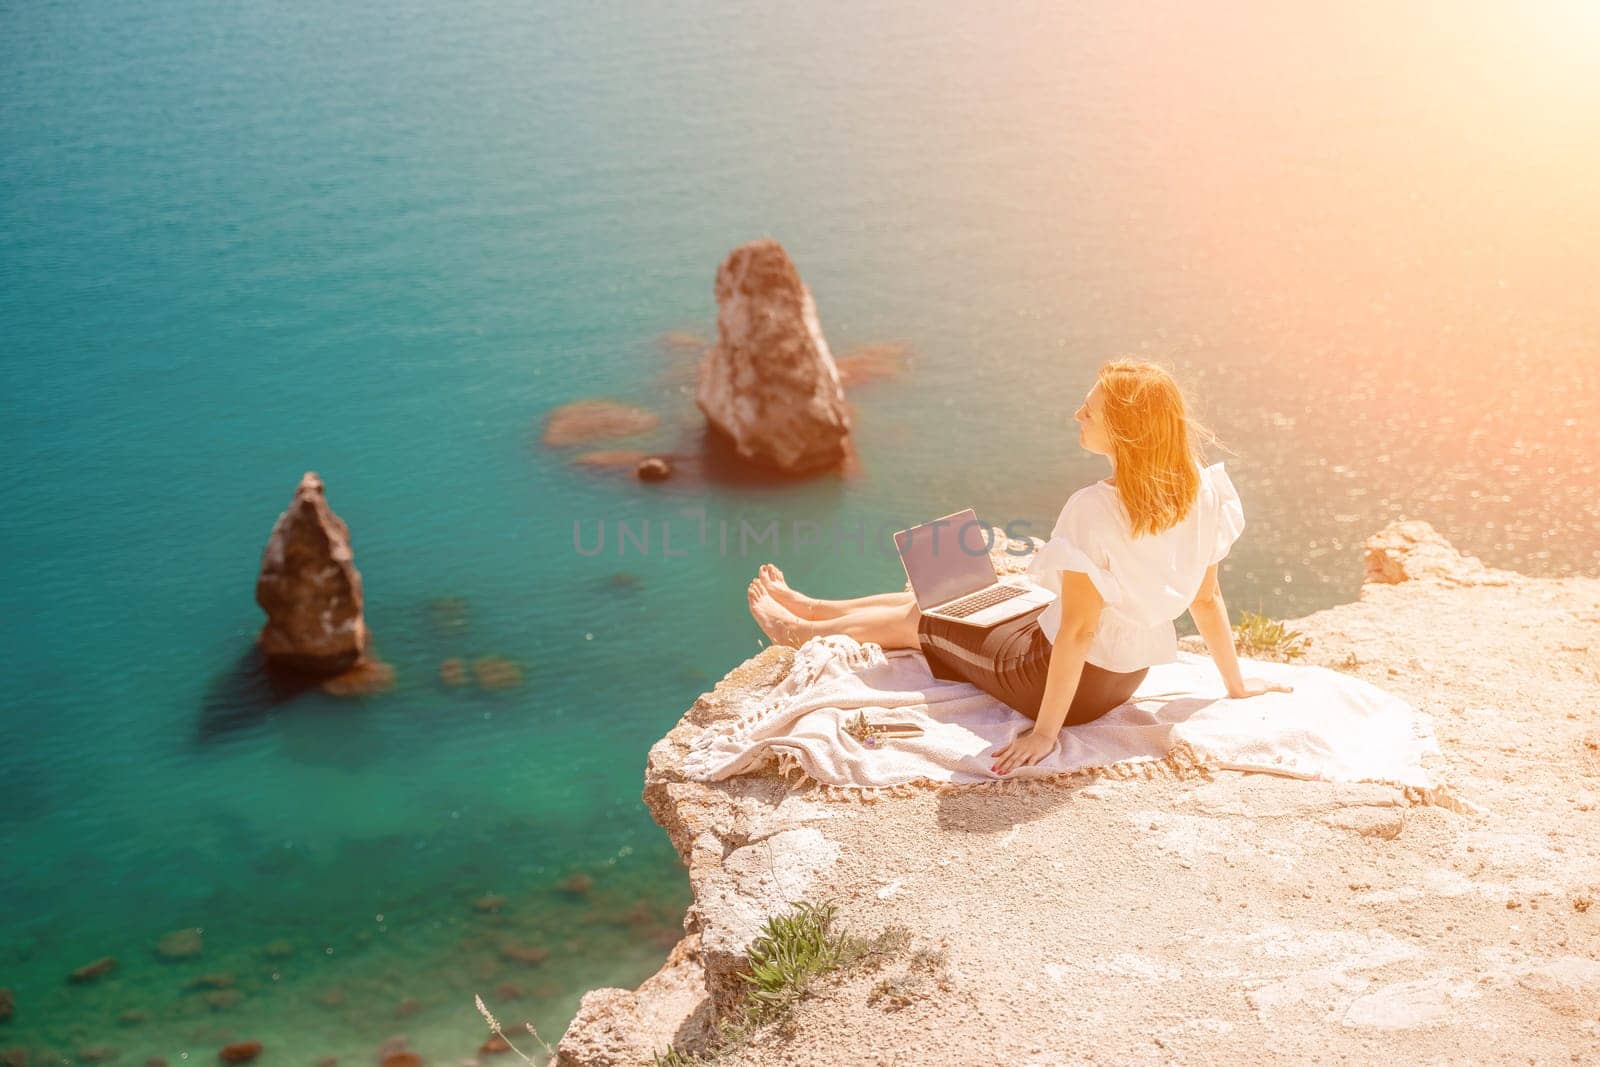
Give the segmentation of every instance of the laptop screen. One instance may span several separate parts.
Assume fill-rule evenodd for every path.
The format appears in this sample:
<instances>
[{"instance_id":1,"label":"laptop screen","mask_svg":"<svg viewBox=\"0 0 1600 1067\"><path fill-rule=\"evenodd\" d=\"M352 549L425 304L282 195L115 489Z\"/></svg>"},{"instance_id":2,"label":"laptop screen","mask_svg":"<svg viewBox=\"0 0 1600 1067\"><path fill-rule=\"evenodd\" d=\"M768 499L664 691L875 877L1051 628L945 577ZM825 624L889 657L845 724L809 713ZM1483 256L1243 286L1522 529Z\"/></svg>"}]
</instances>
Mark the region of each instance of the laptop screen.
<instances>
[{"instance_id":1,"label":"laptop screen","mask_svg":"<svg viewBox=\"0 0 1600 1067\"><path fill-rule=\"evenodd\" d=\"M994 584L997 579L988 551L989 531L978 519L971 508L895 533L895 542L920 608L927 609Z\"/></svg>"}]
</instances>

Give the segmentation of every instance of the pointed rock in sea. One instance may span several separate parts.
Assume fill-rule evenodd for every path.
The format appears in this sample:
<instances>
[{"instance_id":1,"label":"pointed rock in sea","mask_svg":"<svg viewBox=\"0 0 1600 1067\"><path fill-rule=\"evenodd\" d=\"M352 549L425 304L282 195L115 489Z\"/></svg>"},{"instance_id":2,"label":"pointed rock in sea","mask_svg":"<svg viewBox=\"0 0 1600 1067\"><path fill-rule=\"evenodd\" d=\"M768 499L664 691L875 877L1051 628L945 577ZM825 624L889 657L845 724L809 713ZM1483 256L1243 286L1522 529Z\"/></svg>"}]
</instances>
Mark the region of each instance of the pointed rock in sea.
<instances>
[{"instance_id":1,"label":"pointed rock in sea","mask_svg":"<svg viewBox=\"0 0 1600 1067\"><path fill-rule=\"evenodd\" d=\"M736 248L719 267L713 291L718 305L717 342L700 362L695 400L711 428L730 439L738 456L751 464L793 474L841 467L846 458L851 425L839 373L819 323L813 298L781 243L765 237Z\"/></svg>"},{"instance_id":2,"label":"pointed rock in sea","mask_svg":"<svg viewBox=\"0 0 1600 1067\"><path fill-rule=\"evenodd\" d=\"M269 617L257 640L262 652L272 665L309 677L327 677L344 673L361 661L367 650L368 634L364 619L362 581L354 564L347 525L328 506L322 480L313 472L304 474L287 509L279 516L264 551L255 599Z\"/></svg>"}]
</instances>

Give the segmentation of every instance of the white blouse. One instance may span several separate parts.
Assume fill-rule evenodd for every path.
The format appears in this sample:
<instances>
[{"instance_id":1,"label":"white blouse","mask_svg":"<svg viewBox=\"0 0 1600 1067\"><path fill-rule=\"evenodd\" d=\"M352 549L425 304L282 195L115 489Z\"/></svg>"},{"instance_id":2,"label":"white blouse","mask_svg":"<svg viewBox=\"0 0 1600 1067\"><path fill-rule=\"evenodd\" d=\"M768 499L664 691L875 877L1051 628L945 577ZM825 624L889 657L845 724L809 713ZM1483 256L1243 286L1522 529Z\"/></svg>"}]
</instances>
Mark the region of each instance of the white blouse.
<instances>
[{"instance_id":1,"label":"white blouse","mask_svg":"<svg viewBox=\"0 0 1600 1067\"><path fill-rule=\"evenodd\" d=\"M1177 639L1173 621L1191 605L1209 565L1222 560L1245 526L1242 504L1220 460L1202 470L1198 498L1182 522L1157 534L1132 538L1130 517L1116 488L1102 480L1076 491L1066 502L1048 540L1030 562L1026 575L1058 596L1038 618L1040 628L1053 645L1062 617L1060 570L1087 573L1106 603L1085 660L1108 671L1127 672L1176 659Z\"/></svg>"}]
</instances>

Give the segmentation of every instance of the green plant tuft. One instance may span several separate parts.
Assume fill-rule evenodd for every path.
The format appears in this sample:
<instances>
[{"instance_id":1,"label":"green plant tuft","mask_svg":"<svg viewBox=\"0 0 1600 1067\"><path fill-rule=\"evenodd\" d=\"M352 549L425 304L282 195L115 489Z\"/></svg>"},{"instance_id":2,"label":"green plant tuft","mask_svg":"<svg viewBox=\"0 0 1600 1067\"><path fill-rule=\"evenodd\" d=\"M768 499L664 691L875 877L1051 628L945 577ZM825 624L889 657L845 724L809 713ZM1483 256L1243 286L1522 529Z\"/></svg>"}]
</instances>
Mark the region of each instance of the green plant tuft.
<instances>
[{"instance_id":1,"label":"green plant tuft","mask_svg":"<svg viewBox=\"0 0 1600 1067\"><path fill-rule=\"evenodd\" d=\"M810 992L817 977L841 968L899 953L911 943L910 930L894 924L870 940L832 929L837 907L833 902L799 902L784 913L769 917L748 949L749 971L742 976L748 987L740 1010L735 1018L716 1020L717 1037L712 1047L699 1054L686 1054L671 1046L653 1056L652 1067L698 1067L711 1064L749 1039L760 1028L788 1017L790 1010Z\"/></svg>"},{"instance_id":2,"label":"green plant tuft","mask_svg":"<svg viewBox=\"0 0 1600 1067\"><path fill-rule=\"evenodd\" d=\"M1235 644L1239 654L1249 658L1281 660L1290 660L1303 656L1310 642L1300 631L1287 629L1282 622L1246 609L1241 615L1241 619L1233 628Z\"/></svg>"},{"instance_id":3,"label":"green plant tuft","mask_svg":"<svg viewBox=\"0 0 1600 1067\"><path fill-rule=\"evenodd\" d=\"M784 1012L808 991L812 979L837 965L845 948L844 939L830 936L829 928L836 912L834 904L801 903L790 913L771 917L749 949L750 971L744 978L751 987L747 993L747 1002L758 1019Z\"/></svg>"}]
</instances>

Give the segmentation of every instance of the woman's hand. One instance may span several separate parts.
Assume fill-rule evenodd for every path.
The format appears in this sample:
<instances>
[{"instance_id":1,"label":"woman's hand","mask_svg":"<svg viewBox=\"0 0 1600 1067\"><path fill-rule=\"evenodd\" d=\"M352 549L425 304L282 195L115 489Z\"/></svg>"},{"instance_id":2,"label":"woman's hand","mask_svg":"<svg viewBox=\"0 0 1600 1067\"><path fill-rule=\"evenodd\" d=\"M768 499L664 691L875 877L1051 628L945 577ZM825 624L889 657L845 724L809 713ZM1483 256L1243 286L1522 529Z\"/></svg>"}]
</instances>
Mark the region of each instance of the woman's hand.
<instances>
[{"instance_id":1,"label":"woman's hand","mask_svg":"<svg viewBox=\"0 0 1600 1067\"><path fill-rule=\"evenodd\" d=\"M995 761L990 769L997 773L1004 774L1015 768L1036 763L1055 749L1057 742L1056 735L1044 735L1031 728L994 753Z\"/></svg>"},{"instance_id":2,"label":"woman's hand","mask_svg":"<svg viewBox=\"0 0 1600 1067\"><path fill-rule=\"evenodd\" d=\"M1243 688L1238 691L1229 691L1229 698L1240 699L1261 695L1268 692L1293 692L1293 686L1281 683L1269 683L1263 680L1255 678L1243 678L1242 682Z\"/></svg>"}]
</instances>

